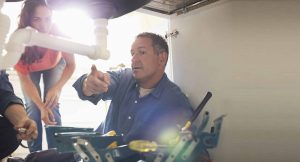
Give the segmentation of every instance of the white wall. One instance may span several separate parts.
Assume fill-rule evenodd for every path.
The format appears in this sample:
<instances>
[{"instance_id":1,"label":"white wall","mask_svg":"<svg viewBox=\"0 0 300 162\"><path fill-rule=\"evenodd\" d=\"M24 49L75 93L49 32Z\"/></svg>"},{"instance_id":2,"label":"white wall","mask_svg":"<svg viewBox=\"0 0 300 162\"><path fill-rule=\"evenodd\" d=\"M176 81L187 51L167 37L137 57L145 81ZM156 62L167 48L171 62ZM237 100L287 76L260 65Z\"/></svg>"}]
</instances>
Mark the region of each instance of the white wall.
<instances>
[{"instance_id":1,"label":"white wall","mask_svg":"<svg viewBox=\"0 0 300 162\"><path fill-rule=\"evenodd\" d=\"M214 95L205 108L211 112L211 117L215 118L223 114L228 114L224 119L219 146L211 152L213 158L218 162L296 162L300 161L300 73L300 1L294 0L222 0L218 2L178 16L172 14L171 21L171 30L176 29L180 32L177 38L172 38L172 46L174 69L174 80L188 95L195 106L201 101L207 91L211 91Z\"/></svg>"}]
</instances>

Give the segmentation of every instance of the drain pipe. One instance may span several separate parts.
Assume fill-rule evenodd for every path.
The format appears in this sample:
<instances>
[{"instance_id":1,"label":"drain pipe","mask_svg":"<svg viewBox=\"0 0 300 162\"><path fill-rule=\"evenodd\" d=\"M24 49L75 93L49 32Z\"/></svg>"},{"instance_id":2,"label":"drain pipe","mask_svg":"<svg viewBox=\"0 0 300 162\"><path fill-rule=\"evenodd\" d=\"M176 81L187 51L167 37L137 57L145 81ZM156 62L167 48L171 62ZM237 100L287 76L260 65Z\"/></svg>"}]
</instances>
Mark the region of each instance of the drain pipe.
<instances>
[{"instance_id":1,"label":"drain pipe","mask_svg":"<svg viewBox=\"0 0 300 162\"><path fill-rule=\"evenodd\" d=\"M6 37L9 31L10 25L10 20L8 16L2 13L2 8L4 5L5 0L0 0L0 66L3 64L1 63L3 58L2 59L3 55L3 51L5 43Z\"/></svg>"},{"instance_id":2,"label":"drain pipe","mask_svg":"<svg viewBox=\"0 0 300 162\"><path fill-rule=\"evenodd\" d=\"M52 49L68 53L83 55L95 60L97 59L101 59L105 60L109 59L110 55L109 51L107 49L107 33L108 35L107 29L108 19L99 19L95 21L95 25L96 45L92 46L86 45L63 38L46 34L44 33L40 33L36 30L30 27L25 28L16 30L10 37L8 42L5 47L6 54L1 56L0 61L0 69L4 69L9 68L13 66L17 63L25 49L26 46L38 46Z\"/></svg>"}]
</instances>

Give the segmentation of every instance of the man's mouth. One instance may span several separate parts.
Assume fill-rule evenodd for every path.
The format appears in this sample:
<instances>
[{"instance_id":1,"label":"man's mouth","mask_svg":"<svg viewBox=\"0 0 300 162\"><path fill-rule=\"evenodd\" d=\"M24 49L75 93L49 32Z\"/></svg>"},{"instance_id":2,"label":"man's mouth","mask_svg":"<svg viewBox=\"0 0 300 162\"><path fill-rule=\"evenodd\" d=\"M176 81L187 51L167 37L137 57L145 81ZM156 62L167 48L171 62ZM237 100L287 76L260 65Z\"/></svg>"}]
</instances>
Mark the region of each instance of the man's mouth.
<instances>
[{"instance_id":1,"label":"man's mouth","mask_svg":"<svg viewBox=\"0 0 300 162\"><path fill-rule=\"evenodd\" d=\"M131 68L134 70L138 70L143 68L141 67L136 66Z\"/></svg>"}]
</instances>

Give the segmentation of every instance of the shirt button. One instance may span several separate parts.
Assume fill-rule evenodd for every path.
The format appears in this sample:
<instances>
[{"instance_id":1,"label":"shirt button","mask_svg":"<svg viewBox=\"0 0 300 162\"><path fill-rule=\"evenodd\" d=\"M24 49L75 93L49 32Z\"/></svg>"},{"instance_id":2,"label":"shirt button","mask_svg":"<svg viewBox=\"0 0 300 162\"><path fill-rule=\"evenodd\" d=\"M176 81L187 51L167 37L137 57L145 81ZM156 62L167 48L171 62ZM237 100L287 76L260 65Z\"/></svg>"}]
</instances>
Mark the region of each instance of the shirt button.
<instances>
[{"instance_id":1,"label":"shirt button","mask_svg":"<svg viewBox=\"0 0 300 162\"><path fill-rule=\"evenodd\" d=\"M130 116L128 116L128 120L131 120L133 118Z\"/></svg>"},{"instance_id":2,"label":"shirt button","mask_svg":"<svg viewBox=\"0 0 300 162\"><path fill-rule=\"evenodd\" d=\"M135 100L134 103L137 103L137 100Z\"/></svg>"}]
</instances>

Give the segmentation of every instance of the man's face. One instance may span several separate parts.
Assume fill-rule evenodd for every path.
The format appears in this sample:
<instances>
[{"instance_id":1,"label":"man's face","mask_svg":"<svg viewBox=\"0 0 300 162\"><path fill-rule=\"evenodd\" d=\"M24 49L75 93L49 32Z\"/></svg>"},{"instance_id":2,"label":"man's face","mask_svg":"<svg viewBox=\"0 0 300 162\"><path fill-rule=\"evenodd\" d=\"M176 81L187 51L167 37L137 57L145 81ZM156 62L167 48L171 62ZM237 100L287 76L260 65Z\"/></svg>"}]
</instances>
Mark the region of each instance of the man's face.
<instances>
[{"instance_id":1,"label":"man's face","mask_svg":"<svg viewBox=\"0 0 300 162\"><path fill-rule=\"evenodd\" d=\"M137 81L141 83L150 82L154 80L156 80L161 77L164 72L164 66L165 62L163 61L162 60L162 55L164 54L158 54L155 50L152 44L152 40L150 38L142 37L138 37L134 42L132 45L131 50L132 59L131 60L131 65L133 72L133 76Z\"/></svg>"},{"instance_id":2,"label":"man's face","mask_svg":"<svg viewBox=\"0 0 300 162\"><path fill-rule=\"evenodd\" d=\"M45 33L49 33L50 30L52 25L52 19L51 21L52 15L52 13L50 9L45 6L38 6L35 10L34 14L31 19L31 26L36 29L40 32Z\"/></svg>"}]
</instances>

